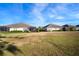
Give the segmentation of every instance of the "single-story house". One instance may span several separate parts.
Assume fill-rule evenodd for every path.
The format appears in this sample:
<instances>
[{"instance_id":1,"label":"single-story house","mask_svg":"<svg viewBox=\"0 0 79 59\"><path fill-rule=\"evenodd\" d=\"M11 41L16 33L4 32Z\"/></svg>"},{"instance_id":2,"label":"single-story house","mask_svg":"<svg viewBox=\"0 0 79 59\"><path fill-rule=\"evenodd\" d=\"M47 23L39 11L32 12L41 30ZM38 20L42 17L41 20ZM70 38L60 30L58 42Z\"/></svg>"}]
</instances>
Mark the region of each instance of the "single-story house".
<instances>
[{"instance_id":1,"label":"single-story house","mask_svg":"<svg viewBox=\"0 0 79 59\"><path fill-rule=\"evenodd\" d=\"M0 26L0 31L24 31L22 32L27 31L35 31L36 28L27 24L22 23L18 23L16 24L12 24L4 26Z\"/></svg>"},{"instance_id":2,"label":"single-story house","mask_svg":"<svg viewBox=\"0 0 79 59\"><path fill-rule=\"evenodd\" d=\"M79 25L76 25L76 30L79 31Z\"/></svg>"},{"instance_id":3,"label":"single-story house","mask_svg":"<svg viewBox=\"0 0 79 59\"><path fill-rule=\"evenodd\" d=\"M52 31L50 32L54 31L58 30L56 31L61 30L61 26L53 24L49 24L43 27L45 30L46 31Z\"/></svg>"},{"instance_id":4,"label":"single-story house","mask_svg":"<svg viewBox=\"0 0 79 59\"><path fill-rule=\"evenodd\" d=\"M19 23L15 24L7 25L8 28L9 26L9 31L24 31L22 32L26 31L29 31L30 26L31 27L33 27L27 24L22 23Z\"/></svg>"},{"instance_id":5,"label":"single-story house","mask_svg":"<svg viewBox=\"0 0 79 59\"><path fill-rule=\"evenodd\" d=\"M66 24L62 26L62 30L65 31L72 31L76 30L76 26L72 25L70 25Z\"/></svg>"}]
</instances>

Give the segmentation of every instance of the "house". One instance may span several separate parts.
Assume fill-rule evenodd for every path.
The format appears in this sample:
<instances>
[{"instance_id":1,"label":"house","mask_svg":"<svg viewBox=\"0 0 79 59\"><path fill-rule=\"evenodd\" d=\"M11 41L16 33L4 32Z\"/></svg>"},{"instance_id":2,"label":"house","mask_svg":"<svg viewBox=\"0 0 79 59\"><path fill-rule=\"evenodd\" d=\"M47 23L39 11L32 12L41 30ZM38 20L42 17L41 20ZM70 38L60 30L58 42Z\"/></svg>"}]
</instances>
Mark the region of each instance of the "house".
<instances>
[{"instance_id":1,"label":"house","mask_svg":"<svg viewBox=\"0 0 79 59\"><path fill-rule=\"evenodd\" d=\"M53 24L49 24L45 26L42 28L46 31L51 31L49 32L61 30L61 26Z\"/></svg>"},{"instance_id":2,"label":"house","mask_svg":"<svg viewBox=\"0 0 79 59\"><path fill-rule=\"evenodd\" d=\"M76 30L79 31L79 25L76 25Z\"/></svg>"},{"instance_id":3,"label":"house","mask_svg":"<svg viewBox=\"0 0 79 59\"><path fill-rule=\"evenodd\" d=\"M75 31L76 30L76 26L72 25L65 24L67 25L63 25L62 28L63 31Z\"/></svg>"},{"instance_id":4,"label":"house","mask_svg":"<svg viewBox=\"0 0 79 59\"><path fill-rule=\"evenodd\" d=\"M16 23L18 24L13 24L2 26L0 26L0 31L22 31L22 32L26 31L30 31L35 32L36 31L36 27L23 23Z\"/></svg>"},{"instance_id":5,"label":"house","mask_svg":"<svg viewBox=\"0 0 79 59\"><path fill-rule=\"evenodd\" d=\"M22 23L19 23L15 24L8 25L5 27L9 27L9 31L24 31L22 32L26 31L29 31L29 29L31 26L27 24Z\"/></svg>"}]
</instances>

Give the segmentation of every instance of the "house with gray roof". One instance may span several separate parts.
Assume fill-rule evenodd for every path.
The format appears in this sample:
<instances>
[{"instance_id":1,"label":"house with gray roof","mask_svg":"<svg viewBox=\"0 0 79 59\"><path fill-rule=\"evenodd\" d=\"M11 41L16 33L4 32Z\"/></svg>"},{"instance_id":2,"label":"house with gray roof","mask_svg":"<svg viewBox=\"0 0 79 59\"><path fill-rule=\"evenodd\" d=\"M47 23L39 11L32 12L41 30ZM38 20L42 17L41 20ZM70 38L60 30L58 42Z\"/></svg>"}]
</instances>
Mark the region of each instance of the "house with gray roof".
<instances>
[{"instance_id":1,"label":"house with gray roof","mask_svg":"<svg viewBox=\"0 0 79 59\"><path fill-rule=\"evenodd\" d=\"M62 26L57 25L53 24L49 24L43 27L46 31L51 31L49 32L61 30Z\"/></svg>"},{"instance_id":2,"label":"house with gray roof","mask_svg":"<svg viewBox=\"0 0 79 59\"><path fill-rule=\"evenodd\" d=\"M15 24L11 24L6 26L9 27L9 31L23 31L23 32L27 30L28 32L29 28L30 27L32 27L30 25L22 23L19 23Z\"/></svg>"},{"instance_id":3,"label":"house with gray roof","mask_svg":"<svg viewBox=\"0 0 79 59\"><path fill-rule=\"evenodd\" d=\"M76 25L76 30L79 31L79 25Z\"/></svg>"},{"instance_id":4,"label":"house with gray roof","mask_svg":"<svg viewBox=\"0 0 79 59\"><path fill-rule=\"evenodd\" d=\"M2 26L0 26L0 31L23 31L21 32L28 31L32 31L33 30L34 32L35 29L36 28L32 26L24 23L15 23L17 24L13 24Z\"/></svg>"}]
</instances>

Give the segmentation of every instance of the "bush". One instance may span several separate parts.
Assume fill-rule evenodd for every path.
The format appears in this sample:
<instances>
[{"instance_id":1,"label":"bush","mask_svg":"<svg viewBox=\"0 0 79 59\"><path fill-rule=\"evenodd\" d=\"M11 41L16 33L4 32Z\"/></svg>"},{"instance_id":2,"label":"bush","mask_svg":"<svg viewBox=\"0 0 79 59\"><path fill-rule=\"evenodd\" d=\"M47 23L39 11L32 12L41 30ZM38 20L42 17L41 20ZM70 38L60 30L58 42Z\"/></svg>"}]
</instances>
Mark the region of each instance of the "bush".
<instances>
[{"instance_id":1,"label":"bush","mask_svg":"<svg viewBox=\"0 0 79 59\"><path fill-rule=\"evenodd\" d=\"M13 33L19 33L24 31L9 31Z\"/></svg>"},{"instance_id":2,"label":"bush","mask_svg":"<svg viewBox=\"0 0 79 59\"><path fill-rule=\"evenodd\" d=\"M27 31L23 31L28 33L32 31L29 30L25 30Z\"/></svg>"},{"instance_id":3,"label":"bush","mask_svg":"<svg viewBox=\"0 0 79 59\"><path fill-rule=\"evenodd\" d=\"M15 33L19 33L28 32L28 33L32 31L29 30L21 31L15 30L17 31L11 31L9 32Z\"/></svg>"}]
</instances>

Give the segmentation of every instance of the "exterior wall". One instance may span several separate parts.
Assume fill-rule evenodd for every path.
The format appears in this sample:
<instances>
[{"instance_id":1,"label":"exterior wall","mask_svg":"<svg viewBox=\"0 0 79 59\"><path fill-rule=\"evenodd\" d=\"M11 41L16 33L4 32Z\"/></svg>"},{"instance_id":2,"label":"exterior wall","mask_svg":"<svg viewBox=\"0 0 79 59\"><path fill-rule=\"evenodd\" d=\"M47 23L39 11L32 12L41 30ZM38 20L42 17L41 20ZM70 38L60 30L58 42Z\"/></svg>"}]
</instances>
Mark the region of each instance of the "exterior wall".
<instances>
[{"instance_id":1,"label":"exterior wall","mask_svg":"<svg viewBox=\"0 0 79 59\"><path fill-rule=\"evenodd\" d=\"M24 28L10 28L9 31L24 31Z\"/></svg>"},{"instance_id":2,"label":"exterior wall","mask_svg":"<svg viewBox=\"0 0 79 59\"><path fill-rule=\"evenodd\" d=\"M76 30L79 30L79 27L76 27Z\"/></svg>"},{"instance_id":3,"label":"exterior wall","mask_svg":"<svg viewBox=\"0 0 79 59\"><path fill-rule=\"evenodd\" d=\"M48 31L60 30L60 28L47 28L47 32Z\"/></svg>"}]
</instances>

